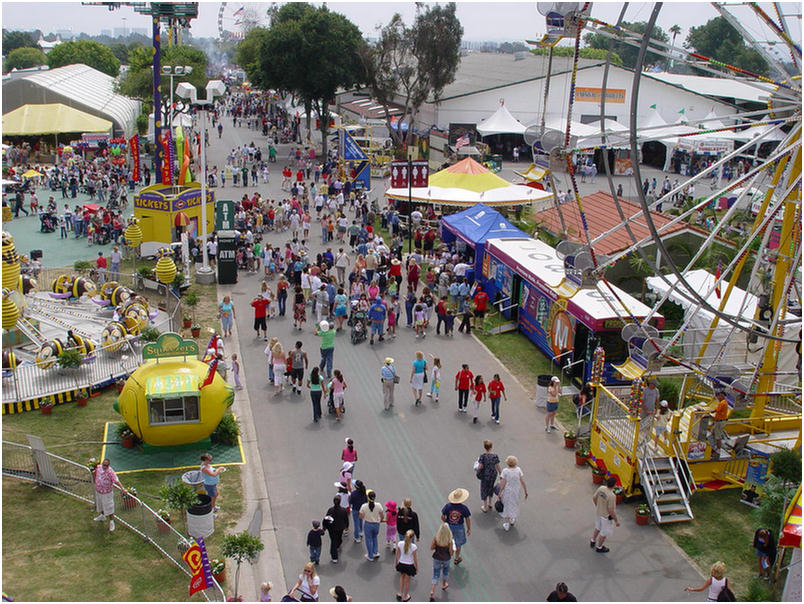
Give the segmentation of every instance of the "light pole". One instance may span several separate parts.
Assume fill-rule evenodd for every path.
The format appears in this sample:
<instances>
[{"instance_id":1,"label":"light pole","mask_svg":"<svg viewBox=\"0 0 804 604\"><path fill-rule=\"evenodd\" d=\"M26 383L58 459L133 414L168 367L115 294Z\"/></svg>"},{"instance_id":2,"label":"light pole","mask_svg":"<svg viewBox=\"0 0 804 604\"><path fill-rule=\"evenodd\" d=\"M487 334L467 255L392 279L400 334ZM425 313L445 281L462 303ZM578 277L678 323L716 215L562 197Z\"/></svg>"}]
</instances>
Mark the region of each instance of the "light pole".
<instances>
[{"instance_id":1,"label":"light pole","mask_svg":"<svg viewBox=\"0 0 804 604\"><path fill-rule=\"evenodd\" d=\"M210 80L206 86L206 100L198 100L196 87L186 82L181 82L176 89L177 95L190 101L191 105L199 112L199 117L201 141L201 173L200 177L201 191L201 214L200 218L201 226L202 254L202 268L196 271L196 279L199 284L210 284L214 282L214 274L209 265L207 245L207 214L206 141L206 116L208 108L212 106L216 96L222 96L225 91L225 86L221 80Z\"/></svg>"},{"instance_id":2,"label":"light pole","mask_svg":"<svg viewBox=\"0 0 804 604\"><path fill-rule=\"evenodd\" d=\"M168 115L168 126L170 131L172 131L172 122L174 114L174 107L173 98L174 90L173 81L175 77L181 77L190 75L193 70L192 66L176 66L164 65L162 68L162 75L167 76L170 82L170 95Z\"/></svg>"}]
</instances>

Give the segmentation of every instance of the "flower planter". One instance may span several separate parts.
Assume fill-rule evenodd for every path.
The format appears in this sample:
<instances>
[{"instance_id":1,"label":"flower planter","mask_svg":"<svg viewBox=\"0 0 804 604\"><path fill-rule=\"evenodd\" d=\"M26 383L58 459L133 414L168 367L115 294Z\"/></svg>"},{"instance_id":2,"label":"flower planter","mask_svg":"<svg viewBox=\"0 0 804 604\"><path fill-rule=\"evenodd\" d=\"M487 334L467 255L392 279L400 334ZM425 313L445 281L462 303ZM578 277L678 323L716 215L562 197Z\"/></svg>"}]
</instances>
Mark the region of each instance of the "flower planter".
<instances>
[{"instance_id":1,"label":"flower planter","mask_svg":"<svg viewBox=\"0 0 804 604\"><path fill-rule=\"evenodd\" d=\"M135 444L135 439L132 437L126 437L121 439L120 444L125 448L130 449L134 448Z\"/></svg>"},{"instance_id":2,"label":"flower planter","mask_svg":"<svg viewBox=\"0 0 804 604\"><path fill-rule=\"evenodd\" d=\"M646 525L648 524L650 519L650 515L646 515L635 513L635 518L636 524L641 525Z\"/></svg>"},{"instance_id":3,"label":"flower planter","mask_svg":"<svg viewBox=\"0 0 804 604\"><path fill-rule=\"evenodd\" d=\"M40 408L41 413L45 415L51 415L53 406L51 405L41 405Z\"/></svg>"},{"instance_id":4,"label":"flower planter","mask_svg":"<svg viewBox=\"0 0 804 604\"><path fill-rule=\"evenodd\" d=\"M183 328L191 328L192 324L192 320L190 319L188 320L183 320Z\"/></svg>"},{"instance_id":5,"label":"flower planter","mask_svg":"<svg viewBox=\"0 0 804 604\"><path fill-rule=\"evenodd\" d=\"M566 449L567 448L573 449L575 448L576 440L578 439L570 439L565 437L564 440Z\"/></svg>"},{"instance_id":6,"label":"flower planter","mask_svg":"<svg viewBox=\"0 0 804 604\"><path fill-rule=\"evenodd\" d=\"M197 338L200 337L200 333L201 331L200 327L198 328L193 328L191 331L192 336L193 338Z\"/></svg>"},{"instance_id":7,"label":"flower planter","mask_svg":"<svg viewBox=\"0 0 804 604\"><path fill-rule=\"evenodd\" d=\"M76 398L77 406L82 407L87 406L88 404L88 397L79 397L81 398Z\"/></svg>"},{"instance_id":8,"label":"flower planter","mask_svg":"<svg viewBox=\"0 0 804 604\"><path fill-rule=\"evenodd\" d=\"M593 472L592 475L592 479L594 484L603 484L605 478L605 474Z\"/></svg>"},{"instance_id":9,"label":"flower planter","mask_svg":"<svg viewBox=\"0 0 804 604\"><path fill-rule=\"evenodd\" d=\"M170 533L170 521L160 518L159 517L156 521L158 533Z\"/></svg>"},{"instance_id":10,"label":"flower planter","mask_svg":"<svg viewBox=\"0 0 804 604\"><path fill-rule=\"evenodd\" d=\"M587 456L581 455L580 456L577 452L575 456L575 461L577 466L585 466L587 463Z\"/></svg>"},{"instance_id":11,"label":"flower planter","mask_svg":"<svg viewBox=\"0 0 804 604\"><path fill-rule=\"evenodd\" d=\"M220 584L224 583L226 580L226 568L224 568L221 572L217 573L213 573L213 576L216 581Z\"/></svg>"},{"instance_id":12,"label":"flower planter","mask_svg":"<svg viewBox=\"0 0 804 604\"><path fill-rule=\"evenodd\" d=\"M135 509L139 504L138 500L134 497L125 493L122 497L123 505L124 509Z\"/></svg>"}]
</instances>

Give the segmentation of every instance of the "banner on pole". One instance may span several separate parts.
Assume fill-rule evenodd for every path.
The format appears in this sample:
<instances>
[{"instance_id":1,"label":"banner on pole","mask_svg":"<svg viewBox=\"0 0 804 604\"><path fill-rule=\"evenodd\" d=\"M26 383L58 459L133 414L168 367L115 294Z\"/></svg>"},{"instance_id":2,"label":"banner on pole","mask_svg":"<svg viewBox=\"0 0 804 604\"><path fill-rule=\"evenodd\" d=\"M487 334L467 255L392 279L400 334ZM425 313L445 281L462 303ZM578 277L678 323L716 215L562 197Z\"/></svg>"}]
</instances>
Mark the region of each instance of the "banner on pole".
<instances>
[{"instance_id":1,"label":"banner on pole","mask_svg":"<svg viewBox=\"0 0 804 604\"><path fill-rule=\"evenodd\" d=\"M427 160L417 160L412 162L404 161L395 161L391 163L391 188L423 187L427 187L429 183L429 164Z\"/></svg>"},{"instance_id":2,"label":"banner on pole","mask_svg":"<svg viewBox=\"0 0 804 604\"><path fill-rule=\"evenodd\" d=\"M132 179L134 182L138 182L140 178L140 156L138 134L134 134L129 140L129 147L133 162L132 175Z\"/></svg>"},{"instance_id":3,"label":"banner on pole","mask_svg":"<svg viewBox=\"0 0 804 604\"><path fill-rule=\"evenodd\" d=\"M172 167L173 165L172 138L169 130L164 132L161 142L163 148L162 175L162 184L169 185L173 185L173 172Z\"/></svg>"},{"instance_id":4,"label":"banner on pole","mask_svg":"<svg viewBox=\"0 0 804 604\"><path fill-rule=\"evenodd\" d=\"M205 545L203 538L198 537L194 542L182 556L182 558L188 565L192 574L189 589L189 594L192 595L198 591L202 591L213 585L212 573Z\"/></svg>"}]
</instances>

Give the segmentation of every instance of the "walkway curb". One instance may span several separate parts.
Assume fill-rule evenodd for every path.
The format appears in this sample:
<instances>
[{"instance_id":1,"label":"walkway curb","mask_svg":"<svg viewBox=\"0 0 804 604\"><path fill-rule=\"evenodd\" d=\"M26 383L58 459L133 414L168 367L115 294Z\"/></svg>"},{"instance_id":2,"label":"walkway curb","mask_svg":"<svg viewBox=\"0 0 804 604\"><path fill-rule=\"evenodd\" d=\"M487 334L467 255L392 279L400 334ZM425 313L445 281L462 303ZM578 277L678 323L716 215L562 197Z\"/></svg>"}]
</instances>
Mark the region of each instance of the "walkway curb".
<instances>
[{"instance_id":1,"label":"walkway curb","mask_svg":"<svg viewBox=\"0 0 804 604\"><path fill-rule=\"evenodd\" d=\"M252 520L257 512L261 512L262 520L259 530L259 535L265 547L255 565L241 565L241 578L240 591L246 601L260 601L260 584L269 580L273 583L272 596L287 593L284 573L273 521L261 456L257 446L257 438L247 385L247 379L241 360L241 372L240 377L244 388L235 391L233 409L239 420L242 441L247 461L243 467L242 477L244 491L245 511L234 529L238 532L249 530ZM228 357L234 352L242 360L237 323L233 321L232 337L224 341L224 349ZM218 301L225 295L232 295L232 286L217 286ZM244 586L250 587L244 591Z\"/></svg>"}]
</instances>

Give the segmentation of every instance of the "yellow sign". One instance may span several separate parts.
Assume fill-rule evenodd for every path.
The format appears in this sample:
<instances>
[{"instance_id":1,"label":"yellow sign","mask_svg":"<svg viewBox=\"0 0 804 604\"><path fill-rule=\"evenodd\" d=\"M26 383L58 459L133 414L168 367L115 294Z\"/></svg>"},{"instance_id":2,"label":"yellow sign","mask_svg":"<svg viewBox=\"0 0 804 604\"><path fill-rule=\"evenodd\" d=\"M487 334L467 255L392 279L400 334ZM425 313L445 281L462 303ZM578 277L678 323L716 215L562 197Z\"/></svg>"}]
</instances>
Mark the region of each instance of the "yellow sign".
<instances>
[{"instance_id":1,"label":"yellow sign","mask_svg":"<svg viewBox=\"0 0 804 604\"><path fill-rule=\"evenodd\" d=\"M575 101L582 102L601 102L603 92L602 88L580 87L575 87ZM606 103L610 103L625 104L626 89L606 89Z\"/></svg>"}]
</instances>

